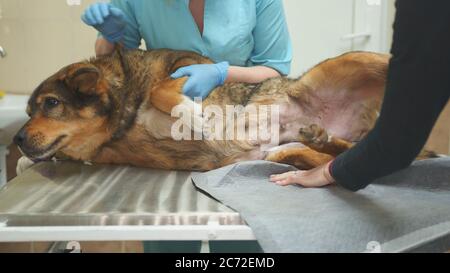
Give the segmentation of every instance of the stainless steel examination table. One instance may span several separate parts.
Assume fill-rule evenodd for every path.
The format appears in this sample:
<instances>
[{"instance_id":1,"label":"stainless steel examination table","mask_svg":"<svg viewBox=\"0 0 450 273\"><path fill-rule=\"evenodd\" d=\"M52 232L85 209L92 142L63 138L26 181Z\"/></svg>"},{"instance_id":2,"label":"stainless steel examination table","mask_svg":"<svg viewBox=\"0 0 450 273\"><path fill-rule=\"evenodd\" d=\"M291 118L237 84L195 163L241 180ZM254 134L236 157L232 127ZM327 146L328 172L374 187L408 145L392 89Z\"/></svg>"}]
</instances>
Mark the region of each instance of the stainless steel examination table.
<instances>
[{"instance_id":1,"label":"stainless steel examination table","mask_svg":"<svg viewBox=\"0 0 450 273\"><path fill-rule=\"evenodd\" d=\"M252 231L243 221L238 213L223 205L199 191L193 186L189 172L174 172L119 166L92 166L79 163L65 162L48 162L35 165L13 180L0 190L0 242L108 241L172 241L197 240L201 241L218 240L255 240Z\"/></svg>"}]
</instances>

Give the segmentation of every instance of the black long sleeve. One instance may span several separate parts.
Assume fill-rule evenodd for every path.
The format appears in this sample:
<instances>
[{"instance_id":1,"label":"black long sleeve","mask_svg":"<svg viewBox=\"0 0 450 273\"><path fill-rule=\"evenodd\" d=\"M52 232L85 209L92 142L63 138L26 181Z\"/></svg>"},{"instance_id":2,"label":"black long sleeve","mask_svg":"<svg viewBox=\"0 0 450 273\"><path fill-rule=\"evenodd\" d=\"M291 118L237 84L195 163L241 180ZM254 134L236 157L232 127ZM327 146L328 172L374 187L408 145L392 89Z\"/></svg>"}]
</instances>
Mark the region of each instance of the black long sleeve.
<instances>
[{"instance_id":1,"label":"black long sleeve","mask_svg":"<svg viewBox=\"0 0 450 273\"><path fill-rule=\"evenodd\" d=\"M389 66L385 96L379 118L373 130L360 142L353 148L337 157L331 166L331 173L338 183L347 189L355 191L365 187L375 179L408 167L423 147L436 121L449 99L450 91L450 0L397 0L397 10L394 28L394 38L392 50L392 57Z\"/></svg>"}]
</instances>

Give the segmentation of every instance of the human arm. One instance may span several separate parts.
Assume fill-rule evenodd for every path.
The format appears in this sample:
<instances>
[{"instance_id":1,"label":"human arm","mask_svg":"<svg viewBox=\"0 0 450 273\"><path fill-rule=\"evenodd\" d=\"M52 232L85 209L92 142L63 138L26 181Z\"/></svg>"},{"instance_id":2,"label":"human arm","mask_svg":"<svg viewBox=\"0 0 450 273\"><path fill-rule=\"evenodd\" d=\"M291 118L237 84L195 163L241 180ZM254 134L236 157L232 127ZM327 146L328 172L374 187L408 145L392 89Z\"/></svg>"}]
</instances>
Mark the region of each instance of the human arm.
<instances>
[{"instance_id":1,"label":"human arm","mask_svg":"<svg viewBox=\"0 0 450 273\"><path fill-rule=\"evenodd\" d=\"M432 3L420 0L398 0L396 20L394 28L394 41L389 69L385 96L380 116L374 128L362 141L346 152L338 156L328 168L323 166L319 167L329 173L338 184L350 190L356 191L370 184L374 179L382 177L409 166L423 147L440 113L448 101L450 92L450 81L448 75L450 71L450 39L447 34L450 30L450 2L443 0L436 1ZM314 180L307 178L309 170L289 179L289 183L323 186L326 180L324 175ZM276 176L274 180L279 181L280 177Z\"/></svg>"},{"instance_id":2,"label":"human arm","mask_svg":"<svg viewBox=\"0 0 450 273\"><path fill-rule=\"evenodd\" d=\"M96 56L101 56L110 55L115 50L116 44L114 43L109 42L109 41L102 37L98 37L95 44L95 50Z\"/></svg>"},{"instance_id":3,"label":"human arm","mask_svg":"<svg viewBox=\"0 0 450 273\"><path fill-rule=\"evenodd\" d=\"M241 67L237 66L230 66L228 71L228 75L225 82L228 83L238 82L249 83L258 83L270 78L278 77L282 75L276 70L270 67L264 66Z\"/></svg>"},{"instance_id":4,"label":"human arm","mask_svg":"<svg viewBox=\"0 0 450 273\"><path fill-rule=\"evenodd\" d=\"M374 179L382 177L409 166L419 153L425 144L438 117L448 101L450 92L450 81L448 76L450 72L450 39L448 35L450 28L450 2L443 0L435 1L431 3L419 0L398 0L397 5L396 21L394 27L394 41L388 75L385 97L379 119L373 130L369 133L367 137L352 149L337 157L332 166L331 173L338 183L348 189L356 191L370 184Z\"/></svg>"},{"instance_id":5,"label":"human arm","mask_svg":"<svg viewBox=\"0 0 450 273\"><path fill-rule=\"evenodd\" d=\"M129 0L112 0L111 4L101 2L90 5L83 14L81 18L86 24L93 27L99 31L99 36L95 45L96 56L107 55L113 52L117 43L122 43L127 48L131 49L138 48L141 40L136 19L134 15L134 6Z\"/></svg>"}]
</instances>

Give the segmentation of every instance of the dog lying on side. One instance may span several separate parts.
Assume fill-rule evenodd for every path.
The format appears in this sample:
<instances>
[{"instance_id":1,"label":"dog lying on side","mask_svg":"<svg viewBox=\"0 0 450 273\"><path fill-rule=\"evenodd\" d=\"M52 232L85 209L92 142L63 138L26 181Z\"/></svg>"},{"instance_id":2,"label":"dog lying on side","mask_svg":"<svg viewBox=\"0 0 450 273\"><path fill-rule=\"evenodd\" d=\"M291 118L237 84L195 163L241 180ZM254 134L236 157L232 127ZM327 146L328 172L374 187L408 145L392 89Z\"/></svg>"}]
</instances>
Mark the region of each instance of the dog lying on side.
<instances>
[{"instance_id":1,"label":"dog lying on side","mask_svg":"<svg viewBox=\"0 0 450 273\"><path fill-rule=\"evenodd\" d=\"M322 62L297 80L281 77L267 80L259 84L248 84L232 83L216 88L202 104L207 105L242 105L244 110L249 106L278 105L280 110L279 123L279 145L268 150L262 149L263 141L253 140L174 140L171 135L171 129L176 119L170 115L175 106L184 105L192 110L199 106L183 95L182 88L187 78L173 79L169 76L180 67L196 64L212 63L210 60L192 52L165 50L144 51L138 50L125 52L119 48L110 56L100 57L67 66L43 82L34 92L29 101L27 112L31 118L15 137L15 142L24 154L35 162L49 159L53 157L107 164L130 164L135 166L175 170L206 171L244 160L266 160L294 165L300 169L310 169L327 162L350 147L366 135L374 125L382 102L387 71L389 56L364 52L353 52ZM190 123L191 116L184 121ZM193 118L202 119L201 115ZM194 131L202 130L194 127Z\"/></svg>"}]
</instances>

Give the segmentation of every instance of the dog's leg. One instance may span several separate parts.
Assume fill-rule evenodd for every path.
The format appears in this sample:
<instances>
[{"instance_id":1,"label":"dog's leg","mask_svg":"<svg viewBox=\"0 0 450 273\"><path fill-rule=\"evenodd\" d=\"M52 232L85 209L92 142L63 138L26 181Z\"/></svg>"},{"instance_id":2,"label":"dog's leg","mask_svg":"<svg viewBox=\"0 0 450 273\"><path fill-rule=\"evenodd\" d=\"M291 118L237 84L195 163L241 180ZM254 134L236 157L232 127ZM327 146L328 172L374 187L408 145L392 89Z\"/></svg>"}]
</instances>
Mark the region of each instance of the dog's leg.
<instances>
[{"instance_id":1,"label":"dog's leg","mask_svg":"<svg viewBox=\"0 0 450 273\"><path fill-rule=\"evenodd\" d=\"M309 170L327 163L333 159L333 156L315 151L309 148L305 147L299 148L296 147L292 148L288 148L278 151L271 153L265 158L265 160L294 166L301 170Z\"/></svg>"},{"instance_id":2,"label":"dog's leg","mask_svg":"<svg viewBox=\"0 0 450 273\"><path fill-rule=\"evenodd\" d=\"M301 143L318 152L330 155L335 157L344 152L352 148L354 144L345 140L330 136L328 134L324 129L314 124L308 127L300 129L299 134L299 139ZM440 157L435 153L431 151L422 150L416 158L416 160L421 160Z\"/></svg>"},{"instance_id":3,"label":"dog's leg","mask_svg":"<svg viewBox=\"0 0 450 273\"><path fill-rule=\"evenodd\" d=\"M181 118L182 123L195 132L207 137L206 132L209 130L203 130L203 128L207 129L207 124L204 120L202 110L202 105L195 102L183 94L182 89L188 78L186 77L177 79L173 79L169 76L180 68L183 67L195 64L211 64L212 61L204 57L191 53L182 52L177 55L175 52L173 57L173 63L161 70L159 75L156 76L159 78L164 79L153 87L150 94L150 102L154 107L167 114L171 115L174 107L179 106L183 107L182 112L184 113Z\"/></svg>"},{"instance_id":4,"label":"dog's leg","mask_svg":"<svg viewBox=\"0 0 450 273\"><path fill-rule=\"evenodd\" d=\"M181 104L184 100L184 97L182 93L182 88L187 79L185 78L181 78L175 80L167 79L162 81L152 88L150 96L150 101L152 106L163 112L170 114L174 106Z\"/></svg>"},{"instance_id":5,"label":"dog's leg","mask_svg":"<svg viewBox=\"0 0 450 273\"><path fill-rule=\"evenodd\" d=\"M196 103L189 98L183 95L182 88L188 78L175 79L167 79L162 81L153 88L150 95L150 101L152 106L165 113L171 115L173 107L182 106L186 114L181 117L183 123L195 132L202 133L203 131L203 125L202 106Z\"/></svg>"},{"instance_id":6,"label":"dog's leg","mask_svg":"<svg viewBox=\"0 0 450 273\"><path fill-rule=\"evenodd\" d=\"M318 152L330 155L334 157L344 152L352 147L353 145L352 143L332 136L329 136L325 129L322 128L317 125L313 124L308 127L299 129L299 140L301 143Z\"/></svg>"}]
</instances>

